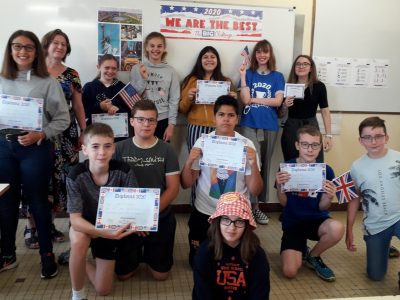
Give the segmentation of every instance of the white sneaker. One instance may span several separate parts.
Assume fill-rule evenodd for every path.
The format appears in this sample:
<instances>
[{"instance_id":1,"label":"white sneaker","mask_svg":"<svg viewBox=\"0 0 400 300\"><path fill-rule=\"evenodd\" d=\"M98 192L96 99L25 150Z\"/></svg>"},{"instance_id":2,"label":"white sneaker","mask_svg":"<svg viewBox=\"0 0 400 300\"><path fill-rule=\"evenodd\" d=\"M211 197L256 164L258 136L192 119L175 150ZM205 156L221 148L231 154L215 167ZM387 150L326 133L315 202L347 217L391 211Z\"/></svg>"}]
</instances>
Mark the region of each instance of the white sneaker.
<instances>
[{"instance_id":1,"label":"white sneaker","mask_svg":"<svg viewBox=\"0 0 400 300\"><path fill-rule=\"evenodd\" d=\"M260 209L257 208L252 210L254 218L258 224L265 225L267 225L269 223L269 219L267 215L260 210Z\"/></svg>"}]
</instances>

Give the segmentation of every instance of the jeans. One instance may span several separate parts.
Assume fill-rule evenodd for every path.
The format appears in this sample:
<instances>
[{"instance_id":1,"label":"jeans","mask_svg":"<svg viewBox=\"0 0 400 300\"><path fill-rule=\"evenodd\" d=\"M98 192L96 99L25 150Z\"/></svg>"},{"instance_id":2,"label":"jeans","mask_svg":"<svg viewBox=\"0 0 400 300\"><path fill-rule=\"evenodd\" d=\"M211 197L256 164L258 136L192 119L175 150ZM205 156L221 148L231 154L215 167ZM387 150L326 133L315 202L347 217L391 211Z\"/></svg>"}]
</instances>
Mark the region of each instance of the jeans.
<instances>
[{"instance_id":1,"label":"jeans","mask_svg":"<svg viewBox=\"0 0 400 300\"><path fill-rule=\"evenodd\" d=\"M1 197L0 208L1 254L7 256L15 254L16 247L15 244L19 213L19 206L21 198L21 188L29 206L35 222L38 234L40 250L40 255L52 251L51 228L51 211L48 199L48 187L52 169L54 164L50 141L45 141L39 146L35 144L28 146L21 146L17 141L13 142L6 141L4 138L0 138L0 183L10 183L10 189Z\"/></svg>"},{"instance_id":2,"label":"jeans","mask_svg":"<svg viewBox=\"0 0 400 300\"><path fill-rule=\"evenodd\" d=\"M368 276L371 280L378 281L382 280L387 272L388 260L389 249L392 236L397 236L400 240L400 221L399 221L383 231L378 233L374 235L364 236L364 241L366 242L367 254L367 272Z\"/></svg>"}]
</instances>

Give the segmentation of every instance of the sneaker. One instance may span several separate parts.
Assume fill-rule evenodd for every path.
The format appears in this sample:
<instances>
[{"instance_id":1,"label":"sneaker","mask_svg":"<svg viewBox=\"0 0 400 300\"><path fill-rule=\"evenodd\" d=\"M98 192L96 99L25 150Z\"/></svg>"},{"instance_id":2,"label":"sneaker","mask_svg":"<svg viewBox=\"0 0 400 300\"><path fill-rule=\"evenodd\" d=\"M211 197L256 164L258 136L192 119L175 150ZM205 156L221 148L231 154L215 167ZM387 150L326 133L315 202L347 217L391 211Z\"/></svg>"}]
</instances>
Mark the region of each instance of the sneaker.
<instances>
[{"instance_id":1,"label":"sneaker","mask_svg":"<svg viewBox=\"0 0 400 300\"><path fill-rule=\"evenodd\" d=\"M8 256L0 256L0 272L1 272L12 269L17 267L18 263L17 264L15 253L14 255Z\"/></svg>"},{"instance_id":2,"label":"sneaker","mask_svg":"<svg viewBox=\"0 0 400 300\"><path fill-rule=\"evenodd\" d=\"M48 253L42 254L41 259L42 266L41 277L43 279L50 279L54 277L58 274L57 264L55 262L55 258L54 253L50 252Z\"/></svg>"},{"instance_id":3,"label":"sneaker","mask_svg":"<svg viewBox=\"0 0 400 300\"><path fill-rule=\"evenodd\" d=\"M52 222L51 229L51 236L53 241L56 242L63 242L65 241L65 237L63 233L55 228L55 224L53 223Z\"/></svg>"},{"instance_id":4,"label":"sneaker","mask_svg":"<svg viewBox=\"0 0 400 300\"><path fill-rule=\"evenodd\" d=\"M327 266L326 266L321 257L315 257L308 255L306 259L307 264L310 268L315 270L318 276L322 279L326 281L332 282L332 281L336 280L334 272Z\"/></svg>"},{"instance_id":5,"label":"sneaker","mask_svg":"<svg viewBox=\"0 0 400 300\"><path fill-rule=\"evenodd\" d=\"M36 229L37 228L33 228L29 229L25 226L24 232L24 236L25 244L28 249L38 249L39 247L38 237Z\"/></svg>"},{"instance_id":6,"label":"sneaker","mask_svg":"<svg viewBox=\"0 0 400 300\"><path fill-rule=\"evenodd\" d=\"M267 215L260 210L260 209L257 208L252 210L253 214L255 220L258 224L265 225L269 223L269 219Z\"/></svg>"},{"instance_id":7,"label":"sneaker","mask_svg":"<svg viewBox=\"0 0 400 300\"><path fill-rule=\"evenodd\" d=\"M389 258L396 258L400 256L400 252L396 247L392 246L390 246L389 251Z\"/></svg>"},{"instance_id":8,"label":"sneaker","mask_svg":"<svg viewBox=\"0 0 400 300\"><path fill-rule=\"evenodd\" d=\"M63 265L67 265L69 264L70 250L69 248L68 250L65 250L67 251L61 253L58 258L58 264Z\"/></svg>"},{"instance_id":9,"label":"sneaker","mask_svg":"<svg viewBox=\"0 0 400 300\"><path fill-rule=\"evenodd\" d=\"M310 246L309 248L306 244L306 248L303 250L302 255L302 261L305 261L309 255L310 251Z\"/></svg>"}]
</instances>

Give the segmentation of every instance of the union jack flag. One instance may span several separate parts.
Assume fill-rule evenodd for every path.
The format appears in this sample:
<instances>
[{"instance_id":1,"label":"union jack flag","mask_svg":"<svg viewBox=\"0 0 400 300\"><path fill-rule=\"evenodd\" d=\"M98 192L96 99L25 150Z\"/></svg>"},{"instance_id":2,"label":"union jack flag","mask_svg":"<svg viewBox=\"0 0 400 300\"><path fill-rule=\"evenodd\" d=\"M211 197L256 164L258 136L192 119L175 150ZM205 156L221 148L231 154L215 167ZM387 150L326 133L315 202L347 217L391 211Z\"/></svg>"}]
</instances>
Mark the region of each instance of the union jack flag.
<instances>
[{"instance_id":1,"label":"union jack flag","mask_svg":"<svg viewBox=\"0 0 400 300\"><path fill-rule=\"evenodd\" d=\"M246 63L246 65L250 65L250 60L248 46L244 46L246 47L242 50L241 55L242 57L243 55L244 59L243 64Z\"/></svg>"},{"instance_id":2,"label":"union jack flag","mask_svg":"<svg viewBox=\"0 0 400 300\"><path fill-rule=\"evenodd\" d=\"M142 99L131 83L130 82L124 86L113 98L115 98L119 94L129 108L131 110L136 102Z\"/></svg>"},{"instance_id":3,"label":"union jack flag","mask_svg":"<svg viewBox=\"0 0 400 300\"><path fill-rule=\"evenodd\" d=\"M346 203L358 197L354 184L354 183L350 174L350 171L348 171L334 179L333 182L336 186L336 195L338 199L338 203L341 204Z\"/></svg>"}]
</instances>

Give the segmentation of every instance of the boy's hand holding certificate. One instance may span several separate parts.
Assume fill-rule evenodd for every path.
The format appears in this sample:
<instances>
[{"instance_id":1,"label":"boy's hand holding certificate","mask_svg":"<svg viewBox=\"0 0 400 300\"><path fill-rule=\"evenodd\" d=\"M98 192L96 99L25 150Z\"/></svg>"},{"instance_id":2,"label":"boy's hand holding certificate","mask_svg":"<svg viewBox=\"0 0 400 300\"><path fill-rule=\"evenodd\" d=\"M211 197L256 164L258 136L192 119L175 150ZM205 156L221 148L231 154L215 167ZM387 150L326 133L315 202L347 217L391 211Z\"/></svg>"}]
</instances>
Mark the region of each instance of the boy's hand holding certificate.
<instances>
[{"instance_id":1,"label":"boy's hand holding certificate","mask_svg":"<svg viewBox=\"0 0 400 300\"><path fill-rule=\"evenodd\" d=\"M246 155L247 151L246 146L246 140L233 137L203 134L201 146L203 155L200 161L200 165L206 165L210 167L216 168L227 169L240 172L244 172L246 164Z\"/></svg>"},{"instance_id":2,"label":"boy's hand holding certificate","mask_svg":"<svg viewBox=\"0 0 400 300\"><path fill-rule=\"evenodd\" d=\"M221 81L201 80L197 80L197 92L196 99L195 103L200 104L214 104L218 97L222 95L228 95L230 90L230 81Z\"/></svg>"},{"instance_id":3,"label":"boy's hand holding certificate","mask_svg":"<svg viewBox=\"0 0 400 300\"><path fill-rule=\"evenodd\" d=\"M290 179L286 183L282 184L282 192L311 192L315 191L324 192L323 188L326 177L326 163L280 163L280 170L290 173Z\"/></svg>"},{"instance_id":4,"label":"boy's hand holding certificate","mask_svg":"<svg viewBox=\"0 0 400 300\"><path fill-rule=\"evenodd\" d=\"M101 187L100 192L95 229L116 230L127 223L131 224L130 229L136 231L158 231L158 224L160 197L160 189L140 188Z\"/></svg>"}]
</instances>

